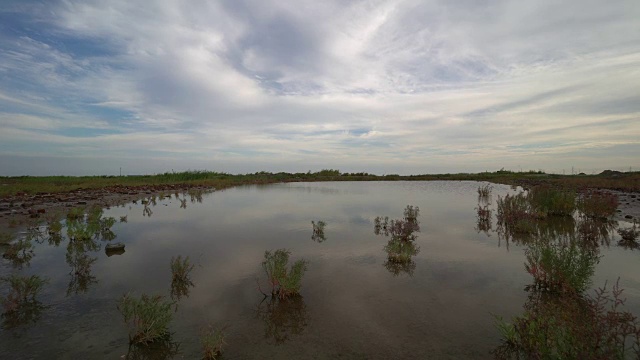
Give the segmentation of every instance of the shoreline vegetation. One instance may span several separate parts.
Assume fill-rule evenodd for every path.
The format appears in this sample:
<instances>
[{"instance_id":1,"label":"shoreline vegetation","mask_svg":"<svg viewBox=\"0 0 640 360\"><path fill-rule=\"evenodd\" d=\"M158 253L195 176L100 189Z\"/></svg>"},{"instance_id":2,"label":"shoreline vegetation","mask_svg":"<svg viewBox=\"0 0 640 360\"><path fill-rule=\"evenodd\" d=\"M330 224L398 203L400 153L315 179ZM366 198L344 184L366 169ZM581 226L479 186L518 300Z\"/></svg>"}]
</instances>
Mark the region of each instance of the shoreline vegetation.
<instances>
[{"instance_id":1,"label":"shoreline vegetation","mask_svg":"<svg viewBox=\"0 0 640 360\"><path fill-rule=\"evenodd\" d=\"M28 195L64 193L82 190L111 190L117 192L129 189L150 188L154 190L171 190L178 186L183 188L200 187L222 189L242 185L293 182L358 181L430 181L441 180L464 181L483 181L501 184L521 186L526 189L536 185L547 184L563 188L584 189L603 189L630 192L640 192L640 171L630 172L622 172L606 170L599 174L589 175L584 174L572 175L547 174L541 171L516 172L502 169L494 172L442 174L401 175L395 174L377 175L364 172L356 173L343 173L338 170L326 169L317 172L297 173L274 173L262 171L250 174L233 174L210 171L195 171L175 172L152 175L102 176L34 176L0 177L0 199Z\"/></svg>"}]
</instances>

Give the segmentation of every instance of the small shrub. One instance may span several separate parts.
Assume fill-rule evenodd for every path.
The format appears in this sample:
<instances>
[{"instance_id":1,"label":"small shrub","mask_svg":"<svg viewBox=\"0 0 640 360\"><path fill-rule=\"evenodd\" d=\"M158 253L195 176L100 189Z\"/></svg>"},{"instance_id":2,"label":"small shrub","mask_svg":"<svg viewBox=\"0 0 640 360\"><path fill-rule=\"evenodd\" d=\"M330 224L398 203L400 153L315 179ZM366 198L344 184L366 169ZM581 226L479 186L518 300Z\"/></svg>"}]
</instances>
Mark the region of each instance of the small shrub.
<instances>
[{"instance_id":1,"label":"small shrub","mask_svg":"<svg viewBox=\"0 0 640 360\"><path fill-rule=\"evenodd\" d=\"M7 248L3 255L3 257L11 261L14 267L20 269L24 266L29 266L30 262L35 255L34 250L34 246L28 237L21 237L16 241L10 244Z\"/></svg>"},{"instance_id":2,"label":"small shrub","mask_svg":"<svg viewBox=\"0 0 640 360\"><path fill-rule=\"evenodd\" d=\"M265 251L265 259L262 263L263 268L266 272L269 283L272 289L271 292L272 296L278 296L284 298L291 296L298 295L301 287L301 279L307 269L307 262L304 260L299 260L294 263L289 270L287 269L290 253L290 251L285 249L278 249L273 253L270 251Z\"/></svg>"},{"instance_id":3,"label":"small shrub","mask_svg":"<svg viewBox=\"0 0 640 360\"><path fill-rule=\"evenodd\" d=\"M217 359L221 354L223 349L223 345L226 345L225 339L226 335L223 329L215 329L211 326L207 327L209 328L204 329L200 338L205 360L212 360Z\"/></svg>"},{"instance_id":4,"label":"small shrub","mask_svg":"<svg viewBox=\"0 0 640 360\"><path fill-rule=\"evenodd\" d=\"M10 291L6 298L0 298L3 309L2 315L3 321L4 328L13 328L17 326L36 322L39 318L42 311L48 308L36 299L39 293L48 280L35 275L28 277L13 274L4 278L0 278L0 281L8 283Z\"/></svg>"},{"instance_id":5,"label":"small shrub","mask_svg":"<svg viewBox=\"0 0 640 360\"><path fill-rule=\"evenodd\" d=\"M481 231L487 233L492 227L492 210L487 206L489 205L481 206L480 203L476 209L477 213L476 220L476 228L479 233Z\"/></svg>"},{"instance_id":6,"label":"small shrub","mask_svg":"<svg viewBox=\"0 0 640 360\"><path fill-rule=\"evenodd\" d=\"M172 257L170 265L172 274L171 291L171 295L172 299L177 300L184 296L189 296L189 289L194 286L194 285L190 278L190 274L195 265L191 264L188 257L183 259L181 255L177 257Z\"/></svg>"},{"instance_id":7,"label":"small shrub","mask_svg":"<svg viewBox=\"0 0 640 360\"><path fill-rule=\"evenodd\" d=\"M639 230L636 222L634 222L632 226L632 227L624 229L618 229L617 231L620 236L621 236L623 240L628 241L636 241L640 235L640 228Z\"/></svg>"},{"instance_id":8,"label":"small shrub","mask_svg":"<svg viewBox=\"0 0 640 360\"><path fill-rule=\"evenodd\" d=\"M538 217L545 217L549 215L560 216L572 216L576 207L576 192L565 190L560 190L548 185L539 185L530 190L527 196L531 204L533 210Z\"/></svg>"},{"instance_id":9,"label":"small shrub","mask_svg":"<svg viewBox=\"0 0 640 360\"><path fill-rule=\"evenodd\" d=\"M163 296L158 295L154 296L149 296L144 294L139 298L135 298L127 294L122 297L117 307L123 316L129 331L129 339L131 344L146 344L169 337L168 326L172 318L172 302L165 301Z\"/></svg>"},{"instance_id":10,"label":"small shrub","mask_svg":"<svg viewBox=\"0 0 640 360\"><path fill-rule=\"evenodd\" d=\"M386 217L383 218L379 216L374 219L374 231L375 235L379 235L383 234L387 237L389 235L388 230L389 223L389 219L390 218Z\"/></svg>"},{"instance_id":11,"label":"small shrub","mask_svg":"<svg viewBox=\"0 0 640 360\"><path fill-rule=\"evenodd\" d=\"M578 246L575 242L568 244L543 244L539 242L531 245L525 252L527 260L525 267L528 273L532 275L534 279L534 283L532 287L539 291L559 293L564 292L575 292L580 293L587 289L590 284L590 279L594 272L595 268L595 264L599 262L599 257L595 251L591 248Z\"/></svg>"},{"instance_id":12,"label":"small shrub","mask_svg":"<svg viewBox=\"0 0 640 360\"><path fill-rule=\"evenodd\" d=\"M390 262L401 263L407 263L411 261L413 256L417 255L419 251L419 247L412 242L404 241L397 239L391 239L388 243L384 248L388 255L388 259Z\"/></svg>"},{"instance_id":13,"label":"small shrub","mask_svg":"<svg viewBox=\"0 0 640 360\"><path fill-rule=\"evenodd\" d=\"M495 357L501 359L521 358L529 359L627 359L640 357L640 325L636 317L630 313L619 308L624 305L625 299L621 298L622 291L617 282L611 293L606 290L606 286L596 291L595 296L587 296L577 293L567 293L560 296L552 296L535 292L531 293L525 307L525 314L513 319L512 323L507 323L497 317L497 327L503 338L502 343L494 352Z\"/></svg>"},{"instance_id":14,"label":"small shrub","mask_svg":"<svg viewBox=\"0 0 640 360\"><path fill-rule=\"evenodd\" d=\"M493 187L488 182L487 184L479 186L477 190L478 194L478 197L481 199L488 199L491 195Z\"/></svg>"},{"instance_id":15,"label":"small shrub","mask_svg":"<svg viewBox=\"0 0 640 360\"><path fill-rule=\"evenodd\" d=\"M582 215L589 218L607 219L614 215L618 205L618 199L616 195L601 191L591 191L585 193L579 198L577 206Z\"/></svg>"},{"instance_id":16,"label":"small shrub","mask_svg":"<svg viewBox=\"0 0 640 360\"><path fill-rule=\"evenodd\" d=\"M318 224L313 221L312 222L313 229L312 240L319 242L322 242L326 240L326 238L324 234L324 231L326 224L324 221L318 221Z\"/></svg>"},{"instance_id":17,"label":"small shrub","mask_svg":"<svg viewBox=\"0 0 640 360\"><path fill-rule=\"evenodd\" d=\"M629 228L623 229L618 229L617 231L621 238L618 244L621 246L632 249L640 248L640 243L638 243L638 238L640 235L640 230L638 227L636 222L634 220L633 226Z\"/></svg>"},{"instance_id":18,"label":"small shrub","mask_svg":"<svg viewBox=\"0 0 640 360\"><path fill-rule=\"evenodd\" d=\"M535 232L536 228L536 217L533 212L527 197L523 193L519 193L516 195L507 195L503 198L499 197L497 204L497 214L498 226L504 227L505 232L508 234L530 234Z\"/></svg>"},{"instance_id":19,"label":"small shrub","mask_svg":"<svg viewBox=\"0 0 640 360\"><path fill-rule=\"evenodd\" d=\"M415 206L407 205L404 211L404 218L400 220L391 220L390 222L388 217L382 218L377 216L374 221L374 233L377 235L383 234L387 236L391 235L391 240L409 241L413 241L418 237L413 233L421 231L417 218L419 214L419 207Z\"/></svg>"},{"instance_id":20,"label":"small shrub","mask_svg":"<svg viewBox=\"0 0 640 360\"><path fill-rule=\"evenodd\" d=\"M3 299L3 305L5 306L5 310L13 304L23 302L33 301L42 288L49 280L43 279L36 275L33 275L29 277L12 274L12 275L0 279L4 282L8 283L11 289L7 298Z\"/></svg>"}]
</instances>

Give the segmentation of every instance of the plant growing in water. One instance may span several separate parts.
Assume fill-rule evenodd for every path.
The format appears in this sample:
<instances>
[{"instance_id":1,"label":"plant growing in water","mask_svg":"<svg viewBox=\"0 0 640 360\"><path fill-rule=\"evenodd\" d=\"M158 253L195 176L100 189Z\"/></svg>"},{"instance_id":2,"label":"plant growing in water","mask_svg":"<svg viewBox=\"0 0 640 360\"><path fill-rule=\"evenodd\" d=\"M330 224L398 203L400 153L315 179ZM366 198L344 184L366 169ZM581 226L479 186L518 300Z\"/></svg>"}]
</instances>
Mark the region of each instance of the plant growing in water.
<instances>
[{"instance_id":1,"label":"plant growing in water","mask_svg":"<svg viewBox=\"0 0 640 360\"><path fill-rule=\"evenodd\" d=\"M525 307L525 313L508 323L497 317L496 325L502 336L502 343L494 352L495 358L504 359L621 359L639 358L640 354L640 325L636 317L621 308L626 300L621 297L622 291L617 282L611 293L606 291L606 282L604 287L596 291L595 296L585 296L579 293L566 293L559 296L536 292L531 292Z\"/></svg>"},{"instance_id":2,"label":"plant growing in water","mask_svg":"<svg viewBox=\"0 0 640 360\"><path fill-rule=\"evenodd\" d=\"M491 195L492 191L493 188L491 184L488 183L483 185L479 186L477 190L479 199L483 200L487 200Z\"/></svg>"},{"instance_id":3,"label":"plant growing in water","mask_svg":"<svg viewBox=\"0 0 640 360\"><path fill-rule=\"evenodd\" d=\"M602 219L607 219L614 215L618 205L618 200L617 195L602 191L590 191L582 194L579 198L577 205L578 210L582 213L582 215L589 218Z\"/></svg>"},{"instance_id":4,"label":"plant growing in water","mask_svg":"<svg viewBox=\"0 0 640 360\"><path fill-rule=\"evenodd\" d=\"M526 195L519 193L516 195L507 195L503 198L499 197L497 203L497 214L498 226L502 226L507 234L525 234L535 232L535 221L536 217L533 213L529 202Z\"/></svg>"},{"instance_id":5,"label":"plant growing in water","mask_svg":"<svg viewBox=\"0 0 640 360\"><path fill-rule=\"evenodd\" d=\"M126 293L120 300L117 307L123 316L129 332L129 340L131 344L140 344L145 345L155 341L168 338L169 336L168 326L172 318L172 309L173 302L166 301L163 296L158 295L152 296L144 294L139 298L133 297Z\"/></svg>"},{"instance_id":6,"label":"plant growing in water","mask_svg":"<svg viewBox=\"0 0 640 360\"><path fill-rule=\"evenodd\" d=\"M7 282L10 288L10 291L7 297L0 298L3 308L2 318L5 328L11 328L20 325L35 322L39 319L41 313L46 307L39 302L36 297L48 280L35 275L28 277L13 274L7 277L0 278L0 282Z\"/></svg>"},{"instance_id":7,"label":"plant growing in water","mask_svg":"<svg viewBox=\"0 0 640 360\"><path fill-rule=\"evenodd\" d=\"M412 242L399 240L400 239L391 239L384 248L388 255L388 261L396 263L407 263L411 261L413 256L417 255L419 251L419 247Z\"/></svg>"},{"instance_id":8,"label":"plant growing in water","mask_svg":"<svg viewBox=\"0 0 640 360\"><path fill-rule=\"evenodd\" d=\"M478 232L485 232L488 236L488 232L492 229L492 211L488 205L482 206L478 203L476 218L476 228Z\"/></svg>"},{"instance_id":9,"label":"plant growing in water","mask_svg":"<svg viewBox=\"0 0 640 360\"><path fill-rule=\"evenodd\" d=\"M324 221L318 221L316 224L313 220L312 222L313 230L312 239L313 241L322 242L326 240L326 238L324 234L324 231L326 224Z\"/></svg>"},{"instance_id":10,"label":"plant growing in water","mask_svg":"<svg viewBox=\"0 0 640 360\"><path fill-rule=\"evenodd\" d=\"M640 230L638 227L636 222L634 220L632 227L624 229L618 229L617 232L621 236L621 240L617 243L621 246L632 249L639 248L640 246L638 242L638 238L640 235Z\"/></svg>"},{"instance_id":11,"label":"plant growing in water","mask_svg":"<svg viewBox=\"0 0 640 360\"><path fill-rule=\"evenodd\" d=\"M267 275L268 281L271 286L271 295L283 298L299 295L302 277L307 269L307 262L302 259L295 262L290 269L287 269L290 254L290 251L285 249L279 249L274 252L269 251L265 251L264 260L261 264Z\"/></svg>"},{"instance_id":12,"label":"plant growing in water","mask_svg":"<svg viewBox=\"0 0 640 360\"><path fill-rule=\"evenodd\" d=\"M188 296L189 292L189 288L194 286L194 283L190 280L190 275L195 265L191 264L188 257L183 259L181 255L177 257L172 257L170 265L172 274L171 291L171 295L172 299L177 300L184 296Z\"/></svg>"},{"instance_id":13,"label":"plant growing in water","mask_svg":"<svg viewBox=\"0 0 640 360\"><path fill-rule=\"evenodd\" d=\"M213 326L209 326L205 329L204 329L200 338L201 343L203 352L203 358L206 360L213 360L217 359L222 354L223 346L226 344L225 339L226 335L223 328L221 329L211 327Z\"/></svg>"},{"instance_id":14,"label":"plant growing in water","mask_svg":"<svg viewBox=\"0 0 640 360\"><path fill-rule=\"evenodd\" d=\"M528 193L527 197L533 210L537 217L545 217L550 215L557 216L572 216L576 208L576 194L574 191L564 190L560 190L549 185L540 185L532 188Z\"/></svg>"}]
</instances>

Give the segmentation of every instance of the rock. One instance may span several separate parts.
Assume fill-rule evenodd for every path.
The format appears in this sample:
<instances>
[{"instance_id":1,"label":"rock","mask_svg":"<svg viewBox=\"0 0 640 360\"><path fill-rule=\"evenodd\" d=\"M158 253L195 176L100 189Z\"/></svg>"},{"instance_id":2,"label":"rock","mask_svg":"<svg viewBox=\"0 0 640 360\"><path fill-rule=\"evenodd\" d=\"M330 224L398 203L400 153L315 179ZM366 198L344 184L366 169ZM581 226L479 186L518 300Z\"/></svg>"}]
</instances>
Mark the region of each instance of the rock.
<instances>
[{"instance_id":1,"label":"rock","mask_svg":"<svg viewBox=\"0 0 640 360\"><path fill-rule=\"evenodd\" d=\"M631 215L625 215L625 219L633 219L633 216Z\"/></svg>"},{"instance_id":2,"label":"rock","mask_svg":"<svg viewBox=\"0 0 640 360\"><path fill-rule=\"evenodd\" d=\"M105 247L105 252L107 256L118 255L122 255L125 251L125 244L120 242L116 243L108 244Z\"/></svg>"}]
</instances>

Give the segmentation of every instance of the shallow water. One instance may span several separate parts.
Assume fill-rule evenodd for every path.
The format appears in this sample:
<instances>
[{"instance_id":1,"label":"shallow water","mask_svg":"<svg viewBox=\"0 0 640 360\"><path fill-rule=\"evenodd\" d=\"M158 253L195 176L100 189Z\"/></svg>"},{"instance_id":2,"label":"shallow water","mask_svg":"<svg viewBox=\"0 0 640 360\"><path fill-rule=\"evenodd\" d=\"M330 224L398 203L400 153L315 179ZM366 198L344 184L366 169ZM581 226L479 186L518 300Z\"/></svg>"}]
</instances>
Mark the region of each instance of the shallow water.
<instances>
[{"instance_id":1,"label":"shallow water","mask_svg":"<svg viewBox=\"0 0 640 360\"><path fill-rule=\"evenodd\" d=\"M171 327L174 358L200 358L199 335L205 325L228 326L224 359L282 358L287 359L491 358L490 351L501 343L492 313L508 318L520 314L527 297L524 287L532 282L524 267L524 248L514 243L508 244L494 232L485 233L475 230L478 182L360 182L296 183L240 187L203 195L200 201L187 195L185 204L174 197L149 205L150 217L140 203L105 210L104 216L127 217L127 223L117 223L111 228L117 237L110 241L126 243L125 254L107 257L102 240L99 250L85 252L96 261L91 264L92 281L79 286L67 260L67 239L63 239L59 246L35 243L34 258L20 269L6 259L1 259L0 276L16 273L26 275L37 274L50 279L38 298L45 307L34 322L0 330L0 358L98 358L121 358L129 352L127 330L115 304L124 293L169 295L171 279L169 264L172 256L188 256L196 265L191 277L195 286L178 303ZM416 243L420 248L411 271L396 273L384 266L388 255L382 250L388 239L373 233L375 216L401 218L406 204L420 207L420 230ZM257 288L256 278L266 289L266 282L261 265L265 251L280 248L292 250L291 260L306 259L310 263L303 279L302 298L282 304L266 302ZM593 277L593 288L620 278L629 309L640 314L640 277L637 252L620 248L612 241L610 246L601 248L602 258ZM325 242L312 241L312 221L326 221ZM129 353L130 358L162 358L162 350L150 353ZM506 186L494 185L493 199L514 191ZM0 295L6 295L9 289L2 284Z\"/></svg>"}]
</instances>

